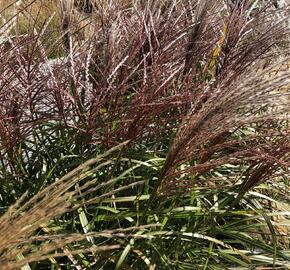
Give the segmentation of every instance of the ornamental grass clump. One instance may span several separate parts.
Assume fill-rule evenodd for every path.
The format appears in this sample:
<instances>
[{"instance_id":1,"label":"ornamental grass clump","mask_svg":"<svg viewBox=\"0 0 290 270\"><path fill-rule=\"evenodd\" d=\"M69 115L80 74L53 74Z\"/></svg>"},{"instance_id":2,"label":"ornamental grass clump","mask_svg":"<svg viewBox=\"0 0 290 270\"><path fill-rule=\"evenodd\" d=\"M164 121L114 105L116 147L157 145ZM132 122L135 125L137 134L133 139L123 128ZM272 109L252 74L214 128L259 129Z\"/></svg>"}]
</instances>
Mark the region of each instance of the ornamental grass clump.
<instances>
[{"instance_id":1,"label":"ornamental grass clump","mask_svg":"<svg viewBox=\"0 0 290 270\"><path fill-rule=\"evenodd\" d=\"M23 266L44 267L39 261L59 269L62 265L79 269L122 269L156 269L160 266L170 269L223 269L234 266L249 267L289 266L289 254L283 243L289 210L286 206L290 195L279 188L289 185L290 145L289 114L290 110L289 29L289 5L279 6L268 1L234 0L118 1L55 1L55 5L38 0L13 1L2 9L0 35L0 172L1 232L8 231L9 237L0 236L0 269L13 269ZM272 204L275 212L269 212L265 202ZM241 231L236 230L235 223Z\"/></svg>"}]
</instances>

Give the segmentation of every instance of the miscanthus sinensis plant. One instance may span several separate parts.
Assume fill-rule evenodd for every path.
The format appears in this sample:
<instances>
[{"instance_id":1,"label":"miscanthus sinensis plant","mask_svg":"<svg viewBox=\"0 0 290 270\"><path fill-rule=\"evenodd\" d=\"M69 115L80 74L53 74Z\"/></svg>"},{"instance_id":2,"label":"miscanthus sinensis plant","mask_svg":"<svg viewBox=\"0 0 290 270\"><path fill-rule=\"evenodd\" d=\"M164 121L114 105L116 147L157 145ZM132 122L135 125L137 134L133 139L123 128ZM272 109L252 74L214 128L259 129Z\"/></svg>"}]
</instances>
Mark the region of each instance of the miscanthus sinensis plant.
<instances>
[{"instance_id":1,"label":"miscanthus sinensis plant","mask_svg":"<svg viewBox=\"0 0 290 270\"><path fill-rule=\"evenodd\" d=\"M118 1L58 1L54 5L38 0L22 0L7 5L1 10L0 79L0 211L0 269L244 269L263 267L289 268L289 173L290 157L289 114L290 109L289 86L289 6L269 1L234 0Z\"/></svg>"}]
</instances>

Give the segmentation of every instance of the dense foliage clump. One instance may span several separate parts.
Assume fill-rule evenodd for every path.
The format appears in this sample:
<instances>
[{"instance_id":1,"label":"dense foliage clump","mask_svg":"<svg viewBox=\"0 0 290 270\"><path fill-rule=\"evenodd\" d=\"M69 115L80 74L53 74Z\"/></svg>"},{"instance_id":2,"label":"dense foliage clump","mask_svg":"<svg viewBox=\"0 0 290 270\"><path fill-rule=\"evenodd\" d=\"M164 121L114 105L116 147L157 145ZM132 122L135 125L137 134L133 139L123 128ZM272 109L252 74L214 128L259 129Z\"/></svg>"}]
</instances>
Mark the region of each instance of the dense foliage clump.
<instances>
[{"instance_id":1,"label":"dense foliage clump","mask_svg":"<svg viewBox=\"0 0 290 270\"><path fill-rule=\"evenodd\" d=\"M271 268L286 269L290 268L289 235L289 184L290 146L289 121L290 104L289 61L289 7L265 1L182 0L172 1L60 1L56 3L33 0L19 1L3 6L1 13L2 24L0 36L0 210L0 269L265 269Z\"/></svg>"}]
</instances>

